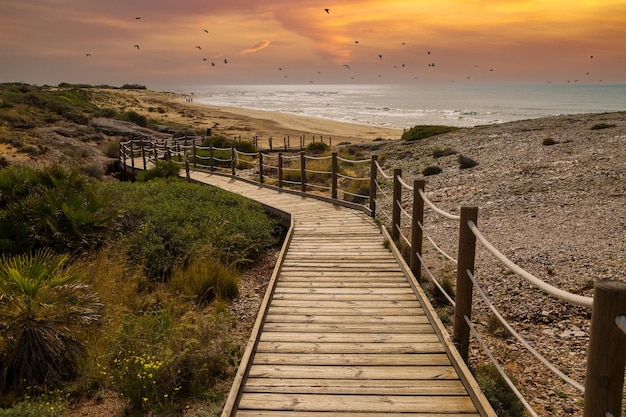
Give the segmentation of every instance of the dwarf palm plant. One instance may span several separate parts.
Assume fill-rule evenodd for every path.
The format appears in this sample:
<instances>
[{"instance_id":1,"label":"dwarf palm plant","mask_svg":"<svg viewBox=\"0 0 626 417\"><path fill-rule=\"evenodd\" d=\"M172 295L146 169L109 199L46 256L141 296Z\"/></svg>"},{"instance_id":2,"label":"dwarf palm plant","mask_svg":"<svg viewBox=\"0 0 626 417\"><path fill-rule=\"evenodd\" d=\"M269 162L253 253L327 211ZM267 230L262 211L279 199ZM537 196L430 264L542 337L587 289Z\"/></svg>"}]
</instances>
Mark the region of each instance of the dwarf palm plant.
<instances>
[{"instance_id":1,"label":"dwarf palm plant","mask_svg":"<svg viewBox=\"0 0 626 417\"><path fill-rule=\"evenodd\" d=\"M77 335L79 326L97 323L101 317L102 305L88 286L81 281L81 277L67 269L69 257L63 255L55 255L47 251L39 251L32 254L28 254L11 257L3 257L0 263L0 339L3 347L2 358L3 383L5 388L16 389L34 385L56 385L72 379L77 375L79 358L84 354L84 347Z\"/></svg>"}]
</instances>

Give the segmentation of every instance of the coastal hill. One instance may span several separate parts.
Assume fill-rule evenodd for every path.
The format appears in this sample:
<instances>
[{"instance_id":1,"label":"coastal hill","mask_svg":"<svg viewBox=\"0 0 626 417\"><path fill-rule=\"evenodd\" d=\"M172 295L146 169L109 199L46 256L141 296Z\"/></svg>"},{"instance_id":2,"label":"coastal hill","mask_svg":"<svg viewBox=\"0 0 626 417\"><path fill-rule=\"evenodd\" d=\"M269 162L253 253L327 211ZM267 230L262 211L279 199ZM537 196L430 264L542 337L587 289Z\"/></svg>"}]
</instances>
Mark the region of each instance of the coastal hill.
<instances>
[{"instance_id":1,"label":"coastal hill","mask_svg":"<svg viewBox=\"0 0 626 417\"><path fill-rule=\"evenodd\" d=\"M426 190L431 200L450 212L457 213L462 205L479 206L478 225L491 242L520 266L556 287L591 297L594 281L601 279L626 279L626 112L595 114L568 115L467 128L415 141L401 140L402 131L334 122L275 113L199 105L180 95L132 89L94 88L83 89L69 88L73 93L66 101L85 99L90 111L68 117L71 111L49 112L48 117L39 117L33 109L47 104L37 101L39 87L3 85L0 106L0 157L4 164L77 164L87 173L106 180L111 171L116 142L137 135L165 136L180 133L196 134L211 127L213 134L244 139L306 135L333 139L333 145L350 146L365 156L376 153L384 169L402 168L405 180L421 177L425 168L438 165L442 172L426 177ZM477 275L498 307L541 353L579 382L584 380L590 313L581 308L567 306L542 294L496 263L488 254L478 252ZM493 338L489 344L508 361L504 366L524 388L536 410L543 415L580 415L582 396L553 377L517 343L505 338ZM425 223L427 229L450 254L456 252L454 226L429 214ZM250 317L258 306L249 300L232 311ZM463 170L459 163L459 155L473 159L478 165ZM479 310L477 319L487 327L488 315ZM25 104L14 104L16 98L30 97ZM454 267L440 265L443 274ZM472 356L481 356L477 348L472 348ZM16 89L7 97L6 88ZM268 278L272 268L266 268Z\"/></svg>"}]
</instances>

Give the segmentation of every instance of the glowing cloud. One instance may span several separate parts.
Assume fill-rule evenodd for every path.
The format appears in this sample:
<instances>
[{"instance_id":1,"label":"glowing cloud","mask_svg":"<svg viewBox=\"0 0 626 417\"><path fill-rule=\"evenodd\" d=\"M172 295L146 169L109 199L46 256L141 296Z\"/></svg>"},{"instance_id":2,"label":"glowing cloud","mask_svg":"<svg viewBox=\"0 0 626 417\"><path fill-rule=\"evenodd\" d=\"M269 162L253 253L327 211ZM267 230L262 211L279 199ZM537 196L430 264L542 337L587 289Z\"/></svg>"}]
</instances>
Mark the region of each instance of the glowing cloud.
<instances>
[{"instance_id":1,"label":"glowing cloud","mask_svg":"<svg viewBox=\"0 0 626 417\"><path fill-rule=\"evenodd\" d=\"M270 41L266 40L264 40L260 42L249 48L245 49L240 52L243 54L247 54L256 52L262 50L266 48L270 45Z\"/></svg>"}]
</instances>

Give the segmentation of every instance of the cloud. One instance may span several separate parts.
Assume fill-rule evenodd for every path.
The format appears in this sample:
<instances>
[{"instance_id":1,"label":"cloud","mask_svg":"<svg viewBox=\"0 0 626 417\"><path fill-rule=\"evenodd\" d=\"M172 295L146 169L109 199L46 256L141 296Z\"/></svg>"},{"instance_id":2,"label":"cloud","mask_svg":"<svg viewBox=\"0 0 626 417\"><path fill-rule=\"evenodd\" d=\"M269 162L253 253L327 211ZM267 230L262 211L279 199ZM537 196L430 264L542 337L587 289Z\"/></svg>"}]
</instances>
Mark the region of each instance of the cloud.
<instances>
[{"instance_id":1,"label":"cloud","mask_svg":"<svg viewBox=\"0 0 626 417\"><path fill-rule=\"evenodd\" d=\"M270 41L268 40L264 40L260 42L249 48L243 50L239 53L246 54L256 52L266 48L270 45Z\"/></svg>"}]
</instances>

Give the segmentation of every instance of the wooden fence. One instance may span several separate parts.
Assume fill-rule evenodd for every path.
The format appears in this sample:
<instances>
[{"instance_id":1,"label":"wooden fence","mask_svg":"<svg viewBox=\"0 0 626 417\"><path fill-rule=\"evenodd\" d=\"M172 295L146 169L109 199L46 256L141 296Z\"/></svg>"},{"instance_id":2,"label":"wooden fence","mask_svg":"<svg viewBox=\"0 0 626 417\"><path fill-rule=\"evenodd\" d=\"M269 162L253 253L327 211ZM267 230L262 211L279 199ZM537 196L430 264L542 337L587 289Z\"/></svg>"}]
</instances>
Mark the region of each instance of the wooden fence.
<instances>
[{"instance_id":1,"label":"wooden fence","mask_svg":"<svg viewBox=\"0 0 626 417\"><path fill-rule=\"evenodd\" d=\"M600 280L595 283L593 298L572 294L552 286L529 273L511 261L489 242L478 228L478 207L461 207L459 215L448 213L431 202L425 192L425 179L416 179L410 184L403 180L401 169L394 169L389 175L380 167L376 154L365 160L354 160L341 157L336 153L324 156L308 155L304 152L268 154L263 152L245 153L232 148L201 147L195 139L186 138L172 143L142 142L127 142L120 144L120 161L126 169L147 169L161 159L179 162L189 175L189 169L209 170L220 175L239 176L271 187L303 193L312 193L317 197L363 210L386 225L390 238L394 243L408 248L407 261L413 274L419 278L425 274L455 307L453 333L452 338L462 358L467 362L471 333L481 343L481 338L471 322L473 294L479 294L493 314L512 335L542 363L559 377L584 394L584 417L617 417L621 415L624 385L624 371L626 363L626 282L615 280ZM576 382L542 356L512 328L489 300L474 277L476 245L481 244L505 266L537 288L564 302L592 309L590 339L584 384ZM444 218L458 224L458 249L456 258L442 250L426 233L424 226L424 209L430 209ZM423 262L422 245L428 241L445 258L456 264L456 299L450 296ZM493 363L532 416L537 415L498 364ZM409 191L412 208L410 214L403 206L403 193ZM324 160L328 170L313 169L308 165ZM142 167L135 167L136 160L142 160ZM390 197L380 197L392 191ZM380 204L385 199L391 203ZM494 358L487 349L487 355Z\"/></svg>"}]
</instances>

